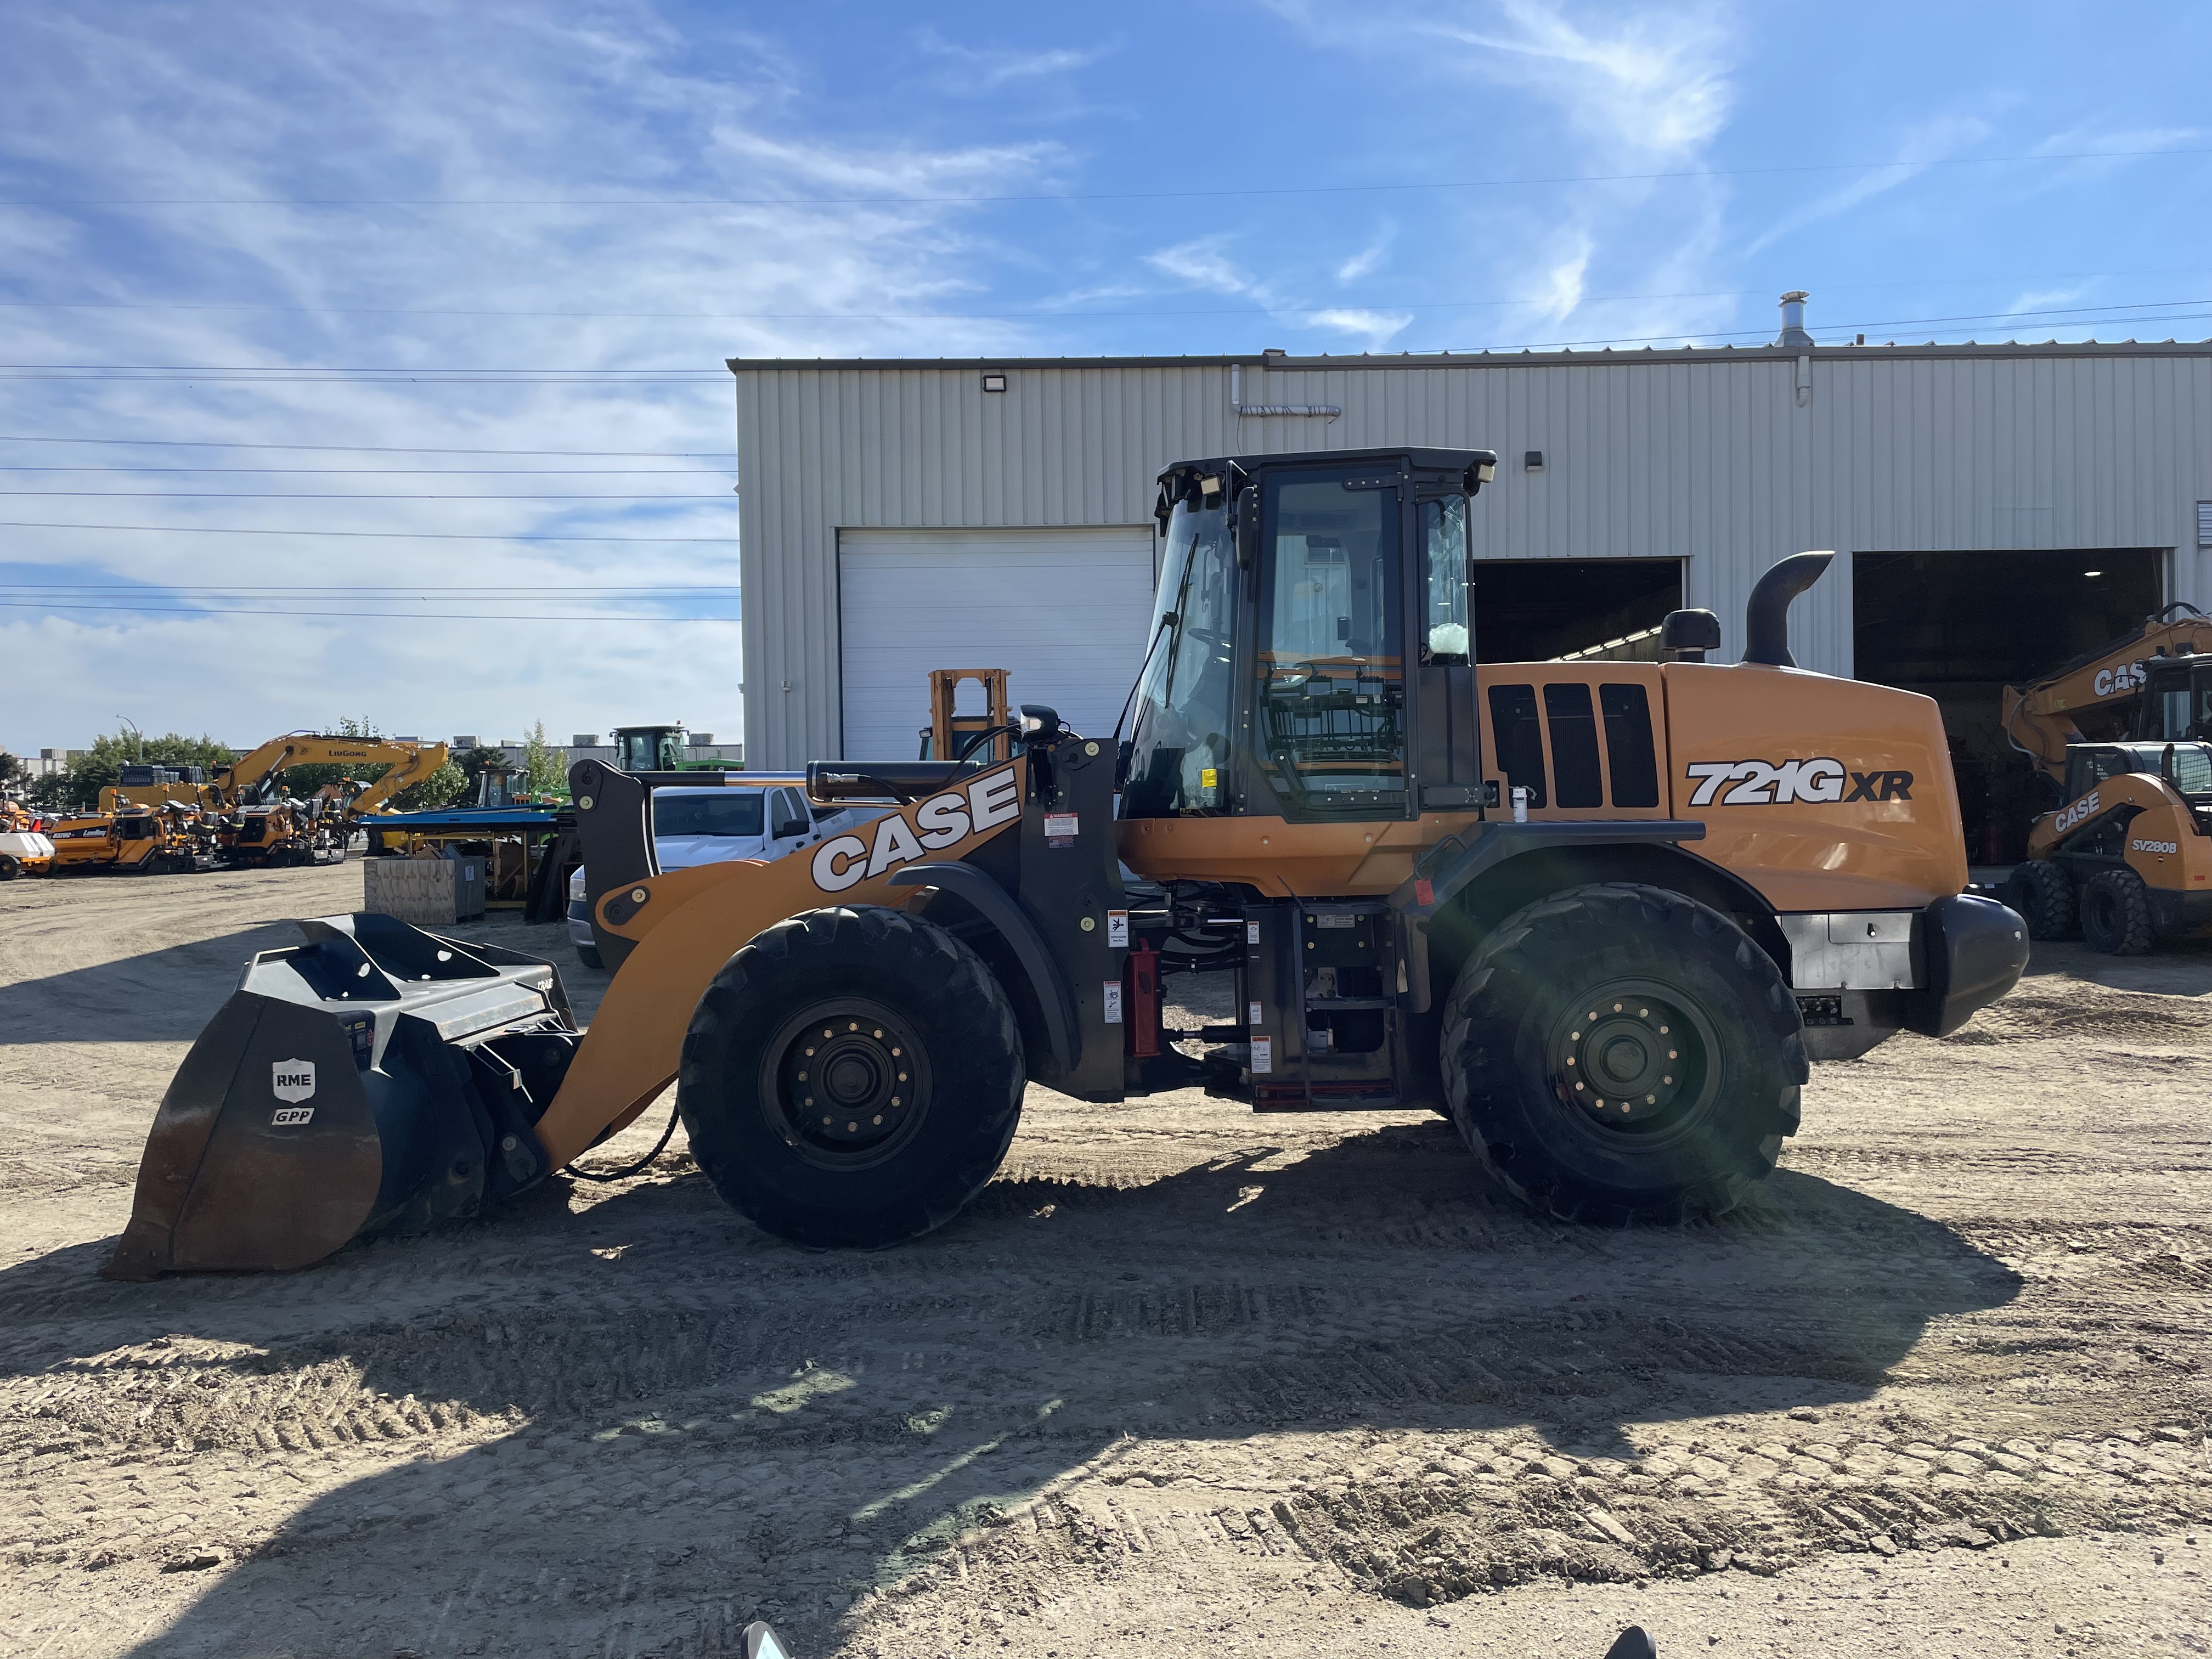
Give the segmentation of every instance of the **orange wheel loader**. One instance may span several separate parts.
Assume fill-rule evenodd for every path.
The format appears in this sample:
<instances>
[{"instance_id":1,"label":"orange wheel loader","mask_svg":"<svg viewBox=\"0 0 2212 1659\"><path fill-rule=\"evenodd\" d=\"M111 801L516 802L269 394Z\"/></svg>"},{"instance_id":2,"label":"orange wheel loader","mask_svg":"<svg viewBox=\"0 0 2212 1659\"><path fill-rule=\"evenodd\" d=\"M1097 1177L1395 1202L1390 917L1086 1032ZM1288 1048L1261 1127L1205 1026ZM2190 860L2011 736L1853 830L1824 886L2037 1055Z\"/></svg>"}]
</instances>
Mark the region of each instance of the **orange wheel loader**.
<instances>
[{"instance_id":1,"label":"orange wheel loader","mask_svg":"<svg viewBox=\"0 0 2212 1659\"><path fill-rule=\"evenodd\" d=\"M1498 1182L1546 1214L1598 1223L1664 1222L1725 1210L1771 1170L1814 1058L1855 1056L1899 1030L1946 1034L2014 985L2027 954L2021 918L1966 886L1958 806L1936 704L1918 695L1797 671L1786 647L1786 610L1829 556L1784 560L1752 596L1743 662L1705 664L1720 629L1711 612L1676 612L1667 663L1474 664L1468 607L1470 507L1496 465L1486 452L1388 449L1188 461L1158 477L1161 579L1152 627L1136 655L1131 732L1074 733L1048 708L1024 707L1012 757L811 765L816 801L895 800L884 816L789 859L656 870L652 791L711 775L571 769L593 933L614 976L588 1032L576 1029L551 965L365 915L306 922L306 944L261 955L183 1064L158 1113L111 1275L307 1265L356 1238L462 1218L545 1178L643 1112L672 1083L693 1156L726 1200L769 1232L811 1246L889 1246L951 1220L999 1167L1031 1081L1089 1102L1195 1086L1264 1111L1435 1109ZM1172 987L1220 975L1235 1017L1189 1030L1169 1024Z\"/></svg>"}]
</instances>

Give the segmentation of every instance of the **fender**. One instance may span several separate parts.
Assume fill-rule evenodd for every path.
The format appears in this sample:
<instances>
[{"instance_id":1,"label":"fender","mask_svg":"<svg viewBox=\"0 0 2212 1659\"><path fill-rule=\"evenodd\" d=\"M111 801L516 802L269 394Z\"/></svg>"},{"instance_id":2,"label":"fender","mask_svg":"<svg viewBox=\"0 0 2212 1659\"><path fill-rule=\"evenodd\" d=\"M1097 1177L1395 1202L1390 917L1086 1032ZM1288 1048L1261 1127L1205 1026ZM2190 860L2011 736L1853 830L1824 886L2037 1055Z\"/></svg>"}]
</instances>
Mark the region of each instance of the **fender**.
<instances>
[{"instance_id":1,"label":"fender","mask_svg":"<svg viewBox=\"0 0 2212 1659\"><path fill-rule=\"evenodd\" d=\"M1025 973L1041 1012L1055 1063L1062 1073L1073 1071L1077 1060L1076 1024L1066 978L1032 921L1004 887L986 872L970 864L939 862L910 866L890 874L890 884L896 888L934 886L957 896L975 909L1001 937Z\"/></svg>"},{"instance_id":2,"label":"fender","mask_svg":"<svg viewBox=\"0 0 2212 1659\"><path fill-rule=\"evenodd\" d=\"M1706 827L1701 821L1654 819L1640 821L1492 823L1482 825L1472 842L1454 835L1439 842L1415 865L1413 875L1389 895L1389 903L1399 915L1408 957L1409 988L1415 1012L1426 1012L1431 1000L1428 961L1428 923L1470 884L1510 859L1540 851L1595 849L1607 846L1668 844L1704 839ZM1733 885L1744 885L1730 872L1711 866Z\"/></svg>"}]
</instances>

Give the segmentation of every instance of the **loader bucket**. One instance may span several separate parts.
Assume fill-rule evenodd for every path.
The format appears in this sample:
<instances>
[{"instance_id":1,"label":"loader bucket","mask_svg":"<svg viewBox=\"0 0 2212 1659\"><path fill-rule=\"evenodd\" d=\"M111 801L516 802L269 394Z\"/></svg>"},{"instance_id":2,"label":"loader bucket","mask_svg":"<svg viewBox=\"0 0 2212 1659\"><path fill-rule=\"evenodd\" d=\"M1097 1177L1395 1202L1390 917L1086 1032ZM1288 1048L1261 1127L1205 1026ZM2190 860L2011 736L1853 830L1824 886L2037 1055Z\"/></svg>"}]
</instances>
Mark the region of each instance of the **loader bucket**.
<instances>
[{"instance_id":1,"label":"loader bucket","mask_svg":"<svg viewBox=\"0 0 2212 1659\"><path fill-rule=\"evenodd\" d=\"M293 1269L315 1263L356 1237L419 1231L468 1215L544 1177L550 1163L532 1127L556 1091L580 1037L554 966L513 951L434 935L378 914L301 921L306 945L256 955L234 992L195 1042L162 1099L143 1157L131 1218L102 1276L138 1281L175 1271Z\"/></svg>"}]
</instances>

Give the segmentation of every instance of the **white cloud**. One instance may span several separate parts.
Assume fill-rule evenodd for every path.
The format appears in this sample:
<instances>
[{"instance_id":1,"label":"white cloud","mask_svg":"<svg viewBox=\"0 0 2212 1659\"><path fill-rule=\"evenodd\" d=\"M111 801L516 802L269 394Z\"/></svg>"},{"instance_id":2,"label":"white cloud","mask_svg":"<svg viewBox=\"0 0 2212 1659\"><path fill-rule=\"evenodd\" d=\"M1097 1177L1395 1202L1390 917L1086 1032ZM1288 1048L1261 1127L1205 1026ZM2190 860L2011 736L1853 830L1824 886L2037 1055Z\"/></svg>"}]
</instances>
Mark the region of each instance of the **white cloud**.
<instances>
[{"instance_id":1,"label":"white cloud","mask_svg":"<svg viewBox=\"0 0 2212 1659\"><path fill-rule=\"evenodd\" d=\"M987 90L1017 82L1038 80L1070 74L1105 58L1121 49L1119 39L1088 48L1052 47L1028 50L1004 47L976 47L945 40L933 29L919 30L915 39L925 52L957 64L962 72L958 82L977 90Z\"/></svg>"},{"instance_id":2,"label":"white cloud","mask_svg":"<svg viewBox=\"0 0 2212 1659\"><path fill-rule=\"evenodd\" d=\"M32 8L0 15L0 56L11 64L0 139L19 196L233 199L256 204L0 210L0 285L39 301L255 303L266 310L0 308L0 362L703 370L694 385L351 385L0 380L0 432L85 437L729 455L732 398L722 357L1012 352L1028 337L1005 322L891 320L974 290L990 248L953 204L794 205L791 198L988 194L1052 188L1062 155L1052 144L844 138L796 118L798 73L771 46L744 35L680 38L641 0L607 0L586 15L561 8L226 9L186 16ZM488 609L552 614L568 586L601 588L582 609L732 614L732 592L666 605L617 603L642 585L734 586L737 548L726 540L524 542L506 536L733 537L732 471L649 478L590 469L715 467L716 462L6 446L10 464L576 469L537 476L14 474L17 488L123 491L135 498L16 497L0 504L4 520L406 532L400 539L0 529L0 580L335 587L328 610L437 586L481 583L513 597ZM351 712L404 732L515 731L540 717L557 733L672 714L726 734L742 726L735 626L232 617L190 621L0 611L0 744L80 745L120 714L242 742ZM606 502L147 498L182 489L323 495L653 495ZM434 198L534 205L324 207L257 204L327 198ZM580 206L647 198L768 199L764 205Z\"/></svg>"},{"instance_id":3,"label":"white cloud","mask_svg":"<svg viewBox=\"0 0 2212 1659\"><path fill-rule=\"evenodd\" d=\"M1988 137L1991 127L1978 117L1948 114L1923 124L1906 133L1895 148L1895 164L1869 171L1784 214L1747 246L1746 254L1754 254L1812 224L1840 216L1923 174L1931 162L1948 159L1972 148Z\"/></svg>"},{"instance_id":4,"label":"white cloud","mask_svg":"<svg viewBox=\"0 0 2212 1659\"><path fill-rule=\"evenodd\" d=\"M1387 232L1367 246L1339 264L1334 273L1339 283L1352 283L1372 273L1382 265L1394 237L1395 227Z\"/></svg>"}]
</instances>

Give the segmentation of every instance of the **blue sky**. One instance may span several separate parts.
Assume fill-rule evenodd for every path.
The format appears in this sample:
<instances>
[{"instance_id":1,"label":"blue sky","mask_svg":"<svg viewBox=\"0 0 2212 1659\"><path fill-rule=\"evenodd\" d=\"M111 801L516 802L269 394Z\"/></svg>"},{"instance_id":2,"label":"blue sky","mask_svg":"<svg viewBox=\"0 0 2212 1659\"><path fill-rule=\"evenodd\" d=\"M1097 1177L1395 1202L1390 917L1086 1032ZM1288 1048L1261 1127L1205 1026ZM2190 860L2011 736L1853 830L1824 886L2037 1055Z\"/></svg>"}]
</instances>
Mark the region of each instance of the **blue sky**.
<instances>
[{"instance_id":1,"label":"blue sky","mask_svg":"<svg viewBox=\"0 0 2212 1659\"><path fill-rule=\"evenodd\" d=\"M732 737L740 726L737 627L737 574L728 356L1411 350L1768 338L1783 289L1808 288L1818 338L2201 338L2212 334L2212 6L1655 5L1201 0L1087 9L1004 5L0 5L0 745L78 745L127 717L244 742L350 714L393 732L513 737L538 718L556 735L671 715Z\"/></svg>"}]
</instances>

